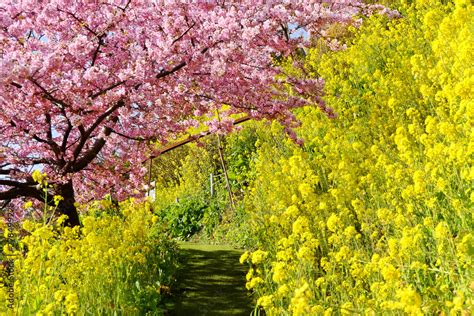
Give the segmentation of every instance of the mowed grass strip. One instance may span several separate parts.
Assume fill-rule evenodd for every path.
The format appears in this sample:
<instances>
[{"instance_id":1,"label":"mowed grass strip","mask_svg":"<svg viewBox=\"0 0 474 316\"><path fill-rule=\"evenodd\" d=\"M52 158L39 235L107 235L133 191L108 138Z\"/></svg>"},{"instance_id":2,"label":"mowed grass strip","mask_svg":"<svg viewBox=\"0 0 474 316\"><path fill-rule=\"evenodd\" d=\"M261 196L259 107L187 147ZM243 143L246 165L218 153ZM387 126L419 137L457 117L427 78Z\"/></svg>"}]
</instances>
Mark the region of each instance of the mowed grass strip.
<instances>
[{"instance_id":1,"label":"mowed grass strip","mask_svg":"<svg viewBox=\"0 0 474 316\"><path fill-rule=\"evenodd\" d=\"M179 270L177 288L172 290L172 301L168 306L167 315L243 315L249 315L253 309L252 301L245 288L245 282L246 266L239 264L239 258L242 252L229 246L188 243L180 243L182 264Z\"/></svg>"}]
</instances>

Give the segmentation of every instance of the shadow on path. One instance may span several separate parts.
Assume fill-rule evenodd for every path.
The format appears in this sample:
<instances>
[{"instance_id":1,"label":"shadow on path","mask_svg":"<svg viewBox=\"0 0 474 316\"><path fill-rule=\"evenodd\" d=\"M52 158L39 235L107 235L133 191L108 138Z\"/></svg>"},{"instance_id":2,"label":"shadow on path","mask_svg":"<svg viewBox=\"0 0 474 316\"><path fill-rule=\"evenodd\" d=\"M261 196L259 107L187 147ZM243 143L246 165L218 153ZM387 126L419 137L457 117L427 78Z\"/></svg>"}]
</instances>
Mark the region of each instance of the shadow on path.
<instances>
[{"instance_id":1,"label":"shadow on path","mask_svg":"<svg viewBox=\"0 0 474 316\"><path fill-rule=\"evenodd\" d=\"M187 316L216 315L249 315L253 309L253 304L245 288L245 280L246 266L238 264L241 252L228 246L210 245L183 243L180 246L182 265L178 273L178 288L173 291L173 301L168 307L167 315Z\"/></svg>"}]
</instances>

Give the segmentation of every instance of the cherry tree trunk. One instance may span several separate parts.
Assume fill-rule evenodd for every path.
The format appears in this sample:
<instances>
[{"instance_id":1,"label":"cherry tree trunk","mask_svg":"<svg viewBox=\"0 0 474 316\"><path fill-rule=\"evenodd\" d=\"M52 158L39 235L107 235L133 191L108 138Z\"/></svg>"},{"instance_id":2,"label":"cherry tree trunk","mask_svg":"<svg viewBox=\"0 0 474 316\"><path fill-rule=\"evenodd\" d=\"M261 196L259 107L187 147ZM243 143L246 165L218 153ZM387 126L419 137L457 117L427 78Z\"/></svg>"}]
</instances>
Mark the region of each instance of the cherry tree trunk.
<instances>
[{"instance_id":1,"label":"cherry tree trunk","mask_svg":"<svg viewBox=\"0 0 474 316\"><path fill-rule=\"evenodd\" d=\"M63 198L63 200L59 202L58 206L58 210L60 213L69 216L65 223L65 225L70 227L79 226L80 222L78 212L75 203L76 202L75 197L73 184L71 180L65 184L61 185L58 189L59 193Z\"/></svg>"}]
</instances>

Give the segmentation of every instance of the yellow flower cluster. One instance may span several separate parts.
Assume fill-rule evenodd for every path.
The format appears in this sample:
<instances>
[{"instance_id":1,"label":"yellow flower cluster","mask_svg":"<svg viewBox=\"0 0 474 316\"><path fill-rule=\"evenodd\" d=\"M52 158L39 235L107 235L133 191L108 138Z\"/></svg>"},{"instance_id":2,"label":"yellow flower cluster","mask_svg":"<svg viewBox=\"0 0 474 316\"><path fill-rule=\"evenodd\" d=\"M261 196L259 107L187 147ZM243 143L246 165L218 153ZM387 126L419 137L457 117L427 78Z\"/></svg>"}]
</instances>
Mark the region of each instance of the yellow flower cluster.
<instances>
[{"instance_id":1,"label":"yellow flower cluster","mask_svg":"<svg viewBox=\"0 0 474 316\"><path fill-rule=\"evenodd\" d=\"M32 173L32 177L34 181L43 187L47 187L48 185L47 179L47 175L46 173L42 173L38 170L34 170Z\"/></svg>"},{"instance_id":2,"label":"yellow flower cluster","mask_svg":"<svg viewBox=\"0 0 474 316\"><path fill-rule=\"evenodd\" d=\"M15 250L14 271L16 280L14 286L15 301L14 310L7 309L8 288L0 288L0 314L31 315L65 315L108 314L120 313L127 314L140 314L146 311L157 311L160 303L160 284L170 284L175 265L175 244L169 240L155 224L156 218L151 211L148 203L137 203L132 200L120 203L120 209L113 212L106 212L97 205L106 203L96 202L82 218L83 227L62 227L63 215L54 224L46 225L26 220L21 227L20 249Z\"/></svg>"},{"instance_id":3,"label":"yellow flower cluster","mask_svg":"<svg viewBox=\"0 0 474 316\"><path fill-rule=\"evenodd\" d=\"M259 279L253 288L259 298L258 303L270 315L321 315L325 314L412 315L466 315L474 313L474 242L474 54L474 10L470 1L441 2L417 0L400 6L404 18L388 21L386 17L372 16L360 30L355 30L351 45L346 51L323 53L316 48L308 55L307 70L326 79L326 101L340 116L334 120L327 119L316 109L309 107L297 112L302 124L297 133L305 140L305 148L299 148L285 141L281 145L280 128L274 123L267 139L260 143L255 164L256 175L246 202L254 233L259 239L258 251L241 258L252 267L247 280ZM258 260L252 261L258 252L267 254Z\"/></svg>"}]
</instances>

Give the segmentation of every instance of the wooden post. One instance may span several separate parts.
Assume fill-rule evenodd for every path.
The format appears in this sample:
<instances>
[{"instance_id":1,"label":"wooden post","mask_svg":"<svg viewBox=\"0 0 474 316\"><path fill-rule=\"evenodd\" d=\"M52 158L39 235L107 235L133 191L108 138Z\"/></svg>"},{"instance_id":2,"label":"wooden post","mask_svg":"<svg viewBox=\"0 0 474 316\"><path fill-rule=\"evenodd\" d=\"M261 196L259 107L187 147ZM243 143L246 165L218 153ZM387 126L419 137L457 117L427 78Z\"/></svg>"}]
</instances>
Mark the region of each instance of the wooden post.
<instances>
[{"instance_id":1,"label":"wooden post","mask_svg":"<svg viewBox=\"0 0 474 316\"><path fill-rule=\"evenodd\" d=\"M212 172L210 175L210 194L212 198L214 195L214 178Z\"/></svg>"},{"instance_id":2,"label":"wooden post","mask_svg":"<svg viewBox=\"0 0 474 316\"><path fill-rule=\"evenodd\" d=\"M147 194L148 198L150 196L151 188L152 169L152 165L153 159L150 159L149 162L149 168L148 173L149 171L148 178L148 189Z\"/></svg>"},{"instance_id":3,"label":"wooden post","mask_svg":"<svg viewBox=\"0 0 474 316\"><path fill-rule=\"evenodd\" d=\"M224 175L226 182L227 189L229 196L231 208L234 212L235 211L235 207L233 195L231 189L230 182L228 176L227 168L226 167L223 153L223 149L221 140L221 136L217 133L218 141L218 148L220 159Z\"/></svg>"}]
</instances>

